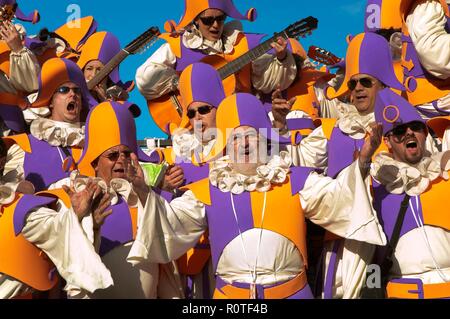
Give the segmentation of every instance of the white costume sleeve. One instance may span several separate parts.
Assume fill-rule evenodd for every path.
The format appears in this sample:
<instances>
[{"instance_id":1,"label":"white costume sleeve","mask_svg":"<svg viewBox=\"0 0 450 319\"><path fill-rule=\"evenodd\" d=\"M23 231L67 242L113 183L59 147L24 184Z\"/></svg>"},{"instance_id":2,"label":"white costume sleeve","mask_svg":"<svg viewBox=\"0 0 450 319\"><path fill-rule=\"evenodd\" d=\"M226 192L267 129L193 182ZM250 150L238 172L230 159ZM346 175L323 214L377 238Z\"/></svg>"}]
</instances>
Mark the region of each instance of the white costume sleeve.
<instances>
[{"instance_id":1,"label":"white costume sleeve","mask_svg":"<svg viewBox=\"0 0 450 319\"><path fill-rule=\"evenodd\" d=\"M165 43L142 65L137 69L136 76L136 84L141 94L148 100L152 100L177 89L175 83L179 77L175 71L176 57L172 52L169 44Z\"/></svg>"},{"instance_id":2,"label":"white costume sleeve","mask_svg":"<svg viewBox=\"0 0 450 319\"><path fill-rule=\"evenodd\" d=\"M32 292L34 290L33 289L21 282L14 279L13 278L6 275L0 273L0 300L7 299L11 299L17 297L19 297Z\"/></svg>"},{"instance_id":3,"label":"white costume sleeve","mask_svg":"<svg viewBox=\"0 0 450 319\"><path fill-rule=\"evenodd\" d=\"M445 28L447 20L442 6L439 1L432 0L428 0L417 5L413 12L408 15L406 22L410 36L419 56L420 61L426 70L433 75L441 79L446 79L450 77L450 34L446 32Z\"/></svg>"},{"instance_id":4,"label":"white costume sleeve","mask_svg":"<svg viewBox=\"0 0 450 319\"><path fill-rule=\"evenodd\" d=\"M330 100L326 98L325 94L325 90L329 84L323 81L318 81L314 86L315 93L320 105L320 117L325 118L334 118L339 119L347 107L347 104L342 102L336 98Z\"/></svg>"},{"instance_id":5,"label":"white costume sleeve","mask_svg":"<svg viewBox=\"0 0 450 319\"><path fill-rule=\"evenodd\" d=\"M10 58L10 81L12 85L17 91L21 91L26 93L30 93L34 91L38 90L38 76L40 72L40 67L36 57L28 48L24 47L22 50L16 53L11 51Z\"/></svg>"},{"instance_id":6,"label":"white costume sleeve","mask_svg":"<svg viewBox=\"0 0 450 319\"><path fill-rule=\"evenodd\" d=\"M315 129L312 133L303 139L298 146L287 146L287 150L290 152L294 166L304 166L325 169L327 166L328 155L327 150L328 139L325 136L321 127Z\"/></svg>"},{"instance_id":7,"label":"white costume sleeve","mask_svg":"<svg viewBox=\"0 0 450 319\"><path fill-rule=\"evenodd\" d=\"M279 86L281 86L281 90L287 89L294 81L297 75L297 69L293 55L288 51L286 59L281 62L274 55L268 54L263 55L252 63L252 83L255 89L266 94L273 92Z\"/></svg>"},{"instance_id":8,"label":"white costume sleeve","mask_svg":"<svg viewBox=\"0 0 450 319\"><path fill-rule=\"evenodd\" d=\"M182 196L173 200L170 204L151 190L147 199L146 206L142 208L141 203L139 209L143 209L143 215L140 222L141 230L133 244L127 259L131 264L136 265L145 261L164 264L176 259L182 255L189 249L194 247L207 227L206 215L204 205L196 199L192 192L188 191Z\"/></svg>"},{"instance_id":9,"label":"white costume sleeve","mask_svg":"<svg viewBox=\"0 0 450 319\"><path fill-rule=\"evenodd\" d=\"M67 282L65 289L70 296L73 291L77 291L84 290L89 292L93 292L98 289L105 289L113 284L110 272L103 264L99 256L95 251L92 243L88 238L83 230L78 218L72 209L69 209L60 203L58 211L43 207L34 210L27 216L25 225L22 231L25 238L44 251L55 265L59 273Z\"/></svg>"},{"instance_id":10,"label":"white costume sleeve","mask_svg":"<svg viewBox=\"0 0 450 319\"><path fill-rule=\"evenodd\" d=\"M370 191L370 176L363 180L357 160L354 163L345 169L334 179L320 175L314 172L310 174L303 189L300 194L302 206L305 212L305 217L335 234L344 238L365 242L377 245L386 245L386 239L382 228L379 223L369 195Z\"/></svg>"}]
</instances>

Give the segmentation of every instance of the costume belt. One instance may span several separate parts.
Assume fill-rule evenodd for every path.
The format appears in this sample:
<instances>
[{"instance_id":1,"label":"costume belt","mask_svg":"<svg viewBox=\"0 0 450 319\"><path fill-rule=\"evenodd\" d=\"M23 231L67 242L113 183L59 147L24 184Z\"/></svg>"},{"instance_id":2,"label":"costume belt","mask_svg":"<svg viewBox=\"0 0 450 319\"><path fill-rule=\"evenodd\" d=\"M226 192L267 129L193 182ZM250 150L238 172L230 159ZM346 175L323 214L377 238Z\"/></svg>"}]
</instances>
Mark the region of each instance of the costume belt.
<instances>
[{"instance_id":1,"label":"costume belt","mask_svg":"<svg viewBox=\"0 0 450 319\"><path fill-rule=\"evenodd\" d=\"M423 284L422 280L418 279L410 278L403 278L399 279L395 279L390 281L387 286L387 298L414 299L431 299L446 298L450 298L450 282L446 283L432 284Z\"/></svg>"}]
</instances>

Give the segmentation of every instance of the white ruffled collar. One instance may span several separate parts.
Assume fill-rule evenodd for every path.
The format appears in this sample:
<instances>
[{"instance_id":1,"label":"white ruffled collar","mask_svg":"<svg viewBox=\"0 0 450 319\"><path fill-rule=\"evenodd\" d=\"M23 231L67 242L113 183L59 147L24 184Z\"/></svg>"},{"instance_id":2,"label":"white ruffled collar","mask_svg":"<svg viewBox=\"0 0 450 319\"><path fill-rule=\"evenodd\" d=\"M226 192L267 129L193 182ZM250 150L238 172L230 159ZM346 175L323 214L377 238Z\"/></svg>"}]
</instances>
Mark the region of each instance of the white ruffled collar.
<instances>
[{"instance_id":1,"label":"white ruffled collar","mask_svg":"<svg viewBox=\"0 0 450 319\"><path fill-rule=\"evenodd\" d=\"M211 151L215 143L215 138L204 145L201 144L201 143L196 137L195 135L186 131L178 134L175 134L172 136L173 150L176 156L185 160L191 160L194 151L201 149L203 156L207 156Z\"/></svg>"},{"instance_id":2,"label":"white ruffled collar","mask_svg":"<svg viewBox=\"0 0 450 319\"><path fill-rule=\"evenodd\" d=\"M365 115L361 115L354 106L350 106L350 107L342 109L343 113L341 117L338 119L337 123L342 132L347 134L354 139L360 139L364 138L369 130L369 124L375 121L375 116L373 112L369 114Z\"/></svg>"},{"instance_id":3,"label":"white ruffled collar","mask_svg":"<svg viewBox=\"0 0 450 319\"><path fill-rule=\"evenodd\" d=\"M236 41L238 36L242 31L242 26L241 22L237 20L233 20L226 24L225 24L223 32L222 39L215 42L204 39L200 31L193 25L186 29L183 35L182 39L184 46L190 49L194 49L203 50L209 53L223 53L227 54L232 52Z\"/></svg>"},{"instance_id":4,"label":"white ruffled collar","mask_svg":"<svg viewBox=\"0 0 450 319\"><path fill-rule=\"evenodd\" d=\"M17 169L11 171L0 177L0 205L7 205L13 202L16 196L16 191L21 183L24 182L24 176L23 171Z\"/></svg>"},{"instance_id":5,"label":"white ruffled collar","mask_svg":"<svg viewBox=\"0 0 450 319\"><path fill-rule=\"evenodd\" d=\"M80 175L77 171L73 171L70 176L70 182L72 186L76 192L80 192L84 190L89 180L92 180L99 185L100 188L105 192L109 193L111 198L111 205L118 204L119 196L123 197L128 204L133 207L138 204L138 196L134 191L132 186L127 180L119 178L115 178L111 180L109 186L106 183L103 179L97 177L93 178Z\"/></svg>"},{"instance_id":6,"label":"white ruffled collar","mask_svg":"<svg viewBox=\"0 0 450 319\"><path fill-rule=\"evenodd\" d=\"M269 191L273 184L280 184L284 183L290 171L291 162L291 158L288 152L282 151L279 156L277 155L272 158L267 164L259 166L257 169L257 175L252 176L248 176L238 173L232 169L229 156L226 156L212 163L209 178L212 185L218 188L223 192L230 192L234 194L240 194L246 191L250 192L254 191L263 192Z\"/></svg>"},{"instance_id":7,"label":"white ruffled collar","mask_svg":"<svg viewBox=\"0 0 450 319\"><path fill-rule=\"evenodd\" d=\"M431 183L440 177L446 180L449 180L450 160L450 151L435 154L423 158L422 161L415 165L412 165L394 160L389 153L382 152L376 156L374 161L371 166L371 175L377 182L385 186L388 192L395 194L399 194L406 193L411 196L417 196L426 191Z\"/></svg>"},{"instance_id":8,"label":"white ruffled collar","mask_svg":"<svg viewBox=\"0 0 450 319\"><path fill-rule=\"evenodd\" d=\"M83 147L85 138L85 127L79 124L73 124L64 122L56 121L44 118L37 118L31 123L30 130L31 134L39 140L43 140L47 142L53 146L70 147L74 146Z\"/></svg>"}]
</instances>

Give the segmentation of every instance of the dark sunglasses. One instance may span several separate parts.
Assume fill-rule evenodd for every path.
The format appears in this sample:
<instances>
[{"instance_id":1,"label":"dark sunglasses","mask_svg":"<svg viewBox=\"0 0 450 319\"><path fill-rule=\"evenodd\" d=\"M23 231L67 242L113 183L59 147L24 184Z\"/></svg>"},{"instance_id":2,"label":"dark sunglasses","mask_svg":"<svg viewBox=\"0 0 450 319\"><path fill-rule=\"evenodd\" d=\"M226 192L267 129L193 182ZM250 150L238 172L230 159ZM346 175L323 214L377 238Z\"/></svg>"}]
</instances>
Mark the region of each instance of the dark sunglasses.
<instances>
[{"instance_id":1,"label":"dark sunglasses","mask_svg":"<svg viewBox=\"0 0 450 319\"><path fill-rule=\"evenodd\" d=\"M413 132L421 132L426 131L427 127L424 123L417 121L416 121L408 123L397 126L386 135L387 137L392 136L396 142L401 142L402 138L406 133L409 127Z\"/></svg>"},{"instance_id":2,"label":"dark sunglasses","mask_svg":"<svg viewBox=\"0 0 450 319\"><path fill-rule=\"evenodd\" d=\"M207 26L212 26L216 20L219 24L223 22L224 22L227 16L225 15L218 15L220 16L215 16L199 17L203 24Z\"/></svg>"},{"instance_id":3,"label":"dark sunglasses","mask_svg":"<svg viewBox=\"0 0 450 319\"><path fill-rule=\"evenodd\" d=\"M357 79L353 79L348 81L347 84L349 90L352 91L356 88L358 81L363 87L367 88L371 88L375 83L372 79L365 77L363 78Z\"/></svg>"},{"instance_id":4,"label":"dark sunglasses","mask_svg":"<svg viewBox=\"0 0 450 319\"><path fill-rule=\"evenodd\" d=\"M120 158L120 154L124 154L125 158L128 159L131 157L131 151L126 151L118 152L120 151L115 151L110 153L109 153L103 156L104 157L108 158L110 161L115 162Z\"/></svg>"},{"instance_id":5,"label":"dark sunglasses","mask_svg":"<svg viewBox=\"0 0 450 319\"><path fill-rule=\"evenodd\" d=\"M56 91L57 93L64 94L64 95L69 93L72 90L74 94L81 94L81 88L77 87L72 88L65 86L60 86Z\"/></svg>"},{"instance_id":6,"label":"dark sunglasses","mask_svg":"<svg viewBox=\"0 0 450 319\"><path fill-rule=\"evenodd\" d=\"M189 119L193 119L195 116L197 112L202 115L205 115L211 112L212 107L207 105L204 105L199 107L195 110L193 109L189 109L187 112L187 116Z\"/></svg>"}]
</instances>

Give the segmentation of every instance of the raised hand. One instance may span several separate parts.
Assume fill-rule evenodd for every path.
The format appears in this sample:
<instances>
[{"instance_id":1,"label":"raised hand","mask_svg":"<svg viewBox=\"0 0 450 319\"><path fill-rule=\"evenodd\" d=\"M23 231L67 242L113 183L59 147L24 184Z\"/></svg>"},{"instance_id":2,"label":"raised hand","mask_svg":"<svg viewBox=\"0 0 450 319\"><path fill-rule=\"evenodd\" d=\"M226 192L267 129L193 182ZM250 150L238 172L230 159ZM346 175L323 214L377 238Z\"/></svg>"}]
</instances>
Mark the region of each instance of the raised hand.
<instances>
[{"instance_id":1,"label":"raised hand","mask_svg":"<svg viewBox=\"0 0 450 319\"><path fill-rule=\"evenodd\" d=\"M134 190L137 194L142 204L145 205L147 196L151 188L146 184L144 173L140 165L136 154L132 153L131 156L131 161L126 161L124 164L124 168L127 179L132 185Z\"/></svg>"},{"instance_id":2,"label":"raised hand","mask_svg":"<svg viewBox=\"0 0 450 319\"><path fill-rule=\"evenodd\" d=\"M381 123L371 123L370 126L370 130L369 135L366 139L364 144L359 154L359 166L361 171L364 176L370 166L371 159L379 147L381 143L383 135L383 128Z\"/></svg>"},{"instance_id":3,"label":"raised hand","mask_svg":"<svg viewBox=\"0 0 450 319\"><path fill-rule=\"evenodd\" d=\"M295 97L288 100L284 99L282 96L280 87L272 93L272 113L274 120L273 126L281 130L286 130L286 118L295 102L296 101Z\"/></svg>"},{"instance_id":4,"label":"raised hand","mask_svg":"<svg viewBox=\"0 0 450 319\"><path fill-rule=\"evenodd\" d=\"M72 207L80 222L86 216L90 213L92 208L92 204L95 198L100 195L102 191L100 187L96 183L91 180L89 180L84 191L76 192L73 187L69 187L64 185L62 187L69 196L71 201Z\"/></svg>"},{"instance_id":5,"label":"raised hand","mask_svg":"<svg viewBox=\"0 0 450 319\"><path fill-rule=\"evenodd\" d=\"M276 41L271 43L272 48L274 48L277 57L279 61L283 61L287 56L287 40L281 37L278 37Z\"/></svg>"},{"instance_id":6,"label":"raised hand","mask_svg":"<svg viewBox=\"0 0 450 319\"><path fill-rule=\"evenodd\" d=\"M107 217L112 214L112 210L105 211L111 204L111 197L109 193L103 193L95 199L92 205L93 228L95 232L96 231L100 230L100 229L104 222Z\"/></svg>"},{"instance_id":7,"label":"raised hand","mask_svg":"<svg viewBox=\"0 0 450 319\"><path fill-rule=\"evenodd\" d=\"M184 178L184 173L181 167L179 166L172 166L167 170L163 180L161 184L160 188L165 191L170 192L177 189L183 184Z\"/></svg>"},{"instance_id":8,"label":"raised hand","mask_svg":"<svg viewBox=\"0 0 450 319\"><path fill-rule=\"evenodd\" d=\"M3 20L5 21L0 21L0 39L5 41L9 48L14 52L19 52L24 46L20 35L13 23L9 22L11 21Z\"/></svg>"}]
</instances>

